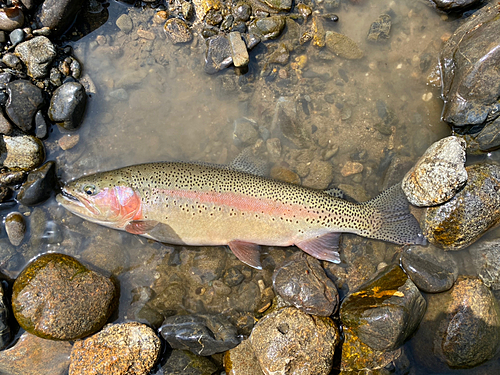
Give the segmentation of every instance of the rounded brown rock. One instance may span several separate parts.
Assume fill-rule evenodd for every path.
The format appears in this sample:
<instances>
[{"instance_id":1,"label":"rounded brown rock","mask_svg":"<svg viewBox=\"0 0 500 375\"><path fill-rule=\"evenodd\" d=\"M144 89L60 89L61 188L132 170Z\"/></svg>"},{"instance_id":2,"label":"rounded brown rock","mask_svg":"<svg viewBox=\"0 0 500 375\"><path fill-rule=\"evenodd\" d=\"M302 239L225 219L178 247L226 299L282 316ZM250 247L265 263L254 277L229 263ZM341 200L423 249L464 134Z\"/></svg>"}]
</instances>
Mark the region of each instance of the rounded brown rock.
<instances>
[{"instance_id":1,"label":"rounded brown rock","mask_svg":"<svg viewBox=\"0 0 500 375\"><path fill-rule=\"evenodd\" d=\"M25 235L26 229L26 224L24 218L22 214L18 212L11 212L6 216L5 221L5 229L7 233L8 238L10 242L13 246L19 246L23 240Z\"/></svg>"}]
</instances>

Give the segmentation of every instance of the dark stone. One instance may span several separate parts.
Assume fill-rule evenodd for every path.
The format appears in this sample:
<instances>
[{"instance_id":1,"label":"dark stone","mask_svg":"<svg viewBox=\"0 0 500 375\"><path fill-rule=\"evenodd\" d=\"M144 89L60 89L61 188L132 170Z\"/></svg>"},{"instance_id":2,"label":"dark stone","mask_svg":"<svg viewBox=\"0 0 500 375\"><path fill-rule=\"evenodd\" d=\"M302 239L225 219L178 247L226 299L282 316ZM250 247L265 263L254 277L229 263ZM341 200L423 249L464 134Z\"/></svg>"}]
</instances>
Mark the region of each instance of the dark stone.
<instances>
[{"instance_id":1,"label":"dark stone","mask_svg":"<svg viewBox=\"0 0 500 375\"><path fill-rule=\"evenodd\" d=\"M412 280L420 290L430 293L436 293L446 291L452 287L458 276L458 267L455 261L451 255L436 247L430 245L426 247L420 246L412 246L405 249L402 254L401 259L401 265Z\"/></svg>"},{"instance_id":2,"label":"dark stone","mask_svg":"<svg viewBox=\"0 0 500 375\"><path fill-rule=\"evenodd\" d=\"M387 40L389 37L391 26L392 24L390 15L386 14L383 14L378 17L378 19L371 24L367 37L367 41L380 42Z\"/></svg>"},{"instance_id":3,"label":"dark stone","mask_svg":"<svg viewBox=\"0 0 500 375\"><path fill-rule=\"evenodd\" d=\"M426 302L414 284L398 265L391 265L383 269L371 280L362 285L355 291L346 296L342 303L340 311L340 317L344 325L350 328L361 341L373 349L381 351L394 350L400 347L404 342L417 328L425 312Z\"/></svg>"},{"instance_id":4,"label":"dark stone","mask_svg":"<svg viewBox=\"0 0 500 375\"><path fill-rule=\"evenodd\" d=\"M188 351L182 350L173 350L168 357L165 364L162 367L162 374L175 375L209 375L216 374L218 368L209 358L196 355Z\"/></svg>"},{"instance_id":5,"label":"dark stone","mask_svg":"<svg viewBox=\"0 0 500 375\"><path fill-rule=\"evenodd\" d=\"M230 267L232 268L227 269L224 274L224 283L230 287L236 286L242 283L245 278L244 276L239 269L235 267Z\"/></svg>"},{"instance_id":6,"label":"dark stone","mask_svg":"<svg viewBox=\"0 0 500 375\"><path fill-rule=\"evenodd\" d=\"M425 212L425 218L423 226L424 235L432 243L447 250L460 250L470 245L482 236L487 230L500 222L500 195L498 191L500 187L500 167L492 164L479 164L466 167L468 180L464 188L460 191L450 200L441 205L434 207L428 207Z\"/></svg>"},{"instance_id":7,"label":"dark stone","mask_svg":"<svg viewBox=\"0 0 500 375\"><path fill-rule=\"evenodd\" d=\"M39 110L43 103L43 99L42 90L25 80L17 80L7 84L7 90L9 97L6 107L6 113L16 126L17 125L23 132L30 132L33 128L35 114Z\"/></svg>"},{"instance_id":8,"label":"dark stone","mask_svg":"<svg viewBox=\"0 0 500 375\"><path fill-rule=\"evenodd\" d=\"M84 6L84 0L45 0L36 15L36 18L40 27L49 27L52 31L54 35L61 35L71 26L77 14Z\"/></svg>"},{"instance_id":9,"label":"dark stone","mask_svg":"<svg viewBox=\"0 0 500 375\"><path fill-rule=\"evenodd\" d=\"M21 60L15 55L11 53L6 53L2 58L2 62L9 67L16 70L21 71L23 67Z\"/></svg>"},{"instance_id":10,"label":"dark stone","mask_svg":"<svg viewBox=\"0 0 500 375\"><path fill-rule=\"evenodd\" d=\"M285 17L281 16L270 16L272 17L258 18L251 22L249 26L249 32L259 37L263 40L272 39L278 38L281 34L285 26Z\"/></svg>"},{"instance_id":11,"label":"dark stone","mask_svg":"<svg viewBox=\"0 0 500 375\"><path fill-rule=\"evenodd\" d=\"M459 277L453 288L447 292L428 295L428 307L418 331L411 341L414 356L420 366L427 368L429 373L448 373L448 367L457 368L470 368L478 365L492 358L496 353L500 345L500 309L497 301L488 288L477 278L469 278Z\"/></svg>"},{"instance_id":12,"label":"dark stone","mask_svg":"<svg viewBox=\"0 0 500 375\"><path fill-rule=\"evenodd\" d=\"M7 83L11 82L13 75L7 72L3 72L1 73L0 74L0 89L5 90L6 88Z\"/></svg>"},{"instance_id":13,"label":"dark stone","mask_svg":"<svg viewBox=\"0 0 500 375\"><path fill-rule=\"evenodd\" d=\"M25 263L24 259L22 255L10 242L7 238L2 238L0 241L0 268L5 271L14 271L19 272Z\"/></svg>"},{"instance_id":14,"label":"dark stone","mask_svg":"<svg viewBox=\"0 0 500 375\"><path fill-rule=\"evenodd\" d=\"M40 139L44 139L47 137L48 133L48 129L47 124L44 117L42 113L42 111L38 111L35 116L35 133L36 137Z\"/></svg>"},{"instance_id":15,"label":"dark stone","mask_svg":"<svg viewBox=\"0 0 500 375\"><path fill-rule=\"evenodd\" d=\"M15 318L24 329L40 337L58 340L74 340L91 334L103 326L113 310L117 295L117 291L112 281L105 277L89 270L75 259L66 255L54 253L49 253L39 257L26 266L17 278L13 287L12 305Z\"/></svg>"},{"instance_id":16,"label":"dark stone","mask_svg":"<svg viewBox=\"0 0 500 375\"><path fill-rule=\"evenodd\" d=\"M234 22L231 28L231 31L236 31L240 33L240 34L244 34L246 31L246 25L245 23L240 21L235 21L237 22Z\"/></svg>"},{"instance_id":17,"label":"dark stone","mask_svg":"<svg viewBox=\"0 0 500 375\"><path fill-rule=\"evenodd\" d=\"M207 13L205 17L205 21L208 25L215 26L219 25L222 22L223 18L222 14L218 11L214 9L210 9Z\"/></svg>"},{"instance_id":18,"label":"dark stone","mask_svg":"<svg viewBox=\"0 0 500 375\"><path fill-rule=\"evenodd\" d=\"M477 144L471 140L469 147L475 150L485 151L500 147L497 130L498 125L491 131L481 134L480 130L496 120L500 114L500 104L497 99L500 94L500 75L496 69L500 61L500 56L497 52L498 48L498 39L494 37L500 33L500 20L497 16L500 8L499 3L491 3L478 11L458 28L442 49L439 58L439 66L442 78L442 96L444 103L442 118L453 127L464 128L459 130L459 134L470 133L473 141L478 133L482 135ZM446 1L442 3L460 3L456 2Z\"/></svg>"},{"instance_id":19,"label":"dark stone","mask_svg":"<svg viewBox=\"0 0 500 375\"><path fill-rule=\"evenodd\" d=\"M243 117L244 118L239 118L234 121L233 139L233 143L238 147L253 146L259 138L258 127L257 123L253 120Z\"/></svg>"},{"instance_id":20,"label":"dark stone","mask_svg":"<svg viewBox=\"0 0 500 375\"><path fill-rule=\"evenodd\" d=\"M169 343L172 348L177 349L188 350L197 355L207 356L225 351L235 347L241 342L240 338L238 338L236 328L225 318L221 315L179 315L167 318L159 330L163 338Z\"/></svg>"},{"instance_id":21,"label":"dark stone","mask_svg":"<svg viewBox=\"0 0 500 375\"><path fill-rule=\"evenodd\" d=\"M226 68L232 64L232 53L231 46L229 40L225 36L219 35L220 36L215 36L208 39L208 47L207 54L205 60L205 64L204 68L206 73L210 74L214 74L217 72Z\"/></svg>"},{"instance_id":22,"label":"dark stone","mask_svg":"<svg viewBox=\"0 0 500 375\"><path fill-rule=\"evenodd\" d=\"M80 83L74 82L68 82L57 88L52 96L48 113L50 119L67 130L72 130L79 127L83 118L85 110L87 97L84 88Z\"/></svg>"},{"instance_id":23,"label":"dark stone","mask_svg":"<svg viewBox=\"0 0 500 375\"><path fill-rule=\"evenodd\" d=\"M429 0L435 4L436 8L443 11L462 11L465 9L473 7L482 3L485 0Z\"/></svg>"},{"instance_id":24,"label":"dark stone","mask_svg":"<svg viewBox=\"0 0 500 375\"><path fill-rule=\"evenodd\" d=\"M30 172L25 183L21 186L16 199L25 206L32 206L43 202L49 198L57 185L56 168L54 161L50 161L42 166Z\"/></svg>"},{"instance_id":25,"label":"dark stone","mask_svg":"<svg viewBox=\"0 0 500 375\"><path fill-rule=\"evenodd\" d=\"M234 21L234 17L233 15L229 15L225 17L223 22L222 23L220 27L220 29L224 31L230 29L232 26Z\"/></svg>"},{"instance_id":26,"label":"dark stone","mask_svg":"<svg viewBox=\"0 0 500 375\"><path fill-rule=\"evenodd\" d=\"M25 9L31 10L33 9L43 1L44 0L21 0L21 3L27 8Z\"/></svg>"},{"instance_id":27,"label":"dark stone","mask_svg":"<svg viewBox=\"0 0 500 375\"><path fill-rule=\"evenodd\" d=\"M2 350L9 345L13 336L13 331L10 325L12 324L11 319L11 313L9 307L9 305L5 291L4 284L0 282L0 350Z\"/></svg>"},{"instance_id":28,"label":"dark stone","mask_svg":"<svg viewBox=\"0 0 500 375\"><path fill-rule=\"evenodd\" d=\"M273 275L273 286L275 291L279 295L288 303L309 314L324 316L329 316L336 312L339 302L339 298L337 290L334 284L327 276L321 265L320 261L301 252L294 255L292 259L277 269Z\"/></svg>"},{"instance_id":29,"label":"dark stone","mask_svg":"<svg viewBox=\"0 0 500 375\"><path fill-rule=\"evenodd\" d=\"M239 3L233 9L233 14L236 20L244 21L244 22L248 21L251 15L251 6L245 3Z\"/></svg>"}]
</instances>

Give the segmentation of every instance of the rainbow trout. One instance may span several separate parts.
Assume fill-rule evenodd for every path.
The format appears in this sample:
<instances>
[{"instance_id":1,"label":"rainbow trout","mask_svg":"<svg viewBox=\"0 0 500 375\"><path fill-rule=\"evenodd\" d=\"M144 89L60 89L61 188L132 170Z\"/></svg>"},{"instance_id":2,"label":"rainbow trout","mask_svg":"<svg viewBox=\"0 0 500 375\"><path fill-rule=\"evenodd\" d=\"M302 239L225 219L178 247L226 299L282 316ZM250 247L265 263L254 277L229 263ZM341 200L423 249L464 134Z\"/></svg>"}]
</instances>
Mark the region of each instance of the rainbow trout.
<instances>
[{"instance_id":1,"label":"rainbow trout","mask_svg":"<svg viewBox=\"0 0 500 375\"><path fill-rule=\"evenodd\" d=\"M131 166L81 177L66 184L57 196L57 201L73 213L89 221L170 244L199 246L210 245L227 245L240 260L253 267L260 268L260 245L275 246L296 246L318 259L339 263L338 243L341 232L354 233L361 236L401 244L424 244L425 240L417 221L408 210L408 203L399 183L375 198L363 203L353 203L337 198L326 192L282 182L235 170L229 167L193 163L163 162Z\"/></svg>"}]
</instances>

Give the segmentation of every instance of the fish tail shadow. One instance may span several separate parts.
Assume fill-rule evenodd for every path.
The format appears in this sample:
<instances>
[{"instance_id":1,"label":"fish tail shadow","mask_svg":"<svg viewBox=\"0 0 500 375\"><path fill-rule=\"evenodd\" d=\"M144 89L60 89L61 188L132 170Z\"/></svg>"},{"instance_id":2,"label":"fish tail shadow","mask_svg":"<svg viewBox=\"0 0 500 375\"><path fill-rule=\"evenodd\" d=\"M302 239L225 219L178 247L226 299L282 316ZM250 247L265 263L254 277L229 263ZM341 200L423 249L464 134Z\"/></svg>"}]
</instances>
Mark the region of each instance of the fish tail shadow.
<instances>
[{"instance_id":1,"label":"fish tail shadow","mask_svg":"<svg viewBox=\"0 0 500 375\"><path fill-rule=\"evenodd\" d=\"M400 183L389 188L381 193L373 199L362 204L372 208L378 213L379 217L377 218L378 224L373 227L373 231L367 235L368 237L403 245L417 244L422 245L426 245L427 241L423 234L419 224L415 217L409 212L409 203L403 191Z\"/></svg>"}]
</instances>

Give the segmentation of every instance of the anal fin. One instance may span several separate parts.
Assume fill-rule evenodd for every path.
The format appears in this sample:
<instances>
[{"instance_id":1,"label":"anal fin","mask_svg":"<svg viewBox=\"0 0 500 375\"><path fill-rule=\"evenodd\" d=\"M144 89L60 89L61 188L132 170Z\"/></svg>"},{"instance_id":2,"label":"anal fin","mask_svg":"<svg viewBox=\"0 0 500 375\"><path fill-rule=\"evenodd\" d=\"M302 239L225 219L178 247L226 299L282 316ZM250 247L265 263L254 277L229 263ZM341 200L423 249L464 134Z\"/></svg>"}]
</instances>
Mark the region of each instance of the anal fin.
<instances>
[{"instance_id":1,"label":"anal fin","mask_svg":"<svg viewBox=\"0 0 500 375\"><path fill-rule=\"evenodd\" d=\"M341 263L339 252L339 241L341 232L332 232L324 235L306 240L300 242L295 244L298 247L305 252L318 259L328 261L334 263Z\"/></svg>"},{"instance_id":2,"label":"anal fin","mask_svg":"<svg viewBox=\"0 0 500 375\"><path fill-rule=\"evenodd\" d=\"M254 268L258 269L262 269L262 266L260 262L260 246L256 244L237 240L234 240L227 243L231 250L238 259L244 263Z\"/></svg>"},{"instance_id":3,"label":"anal fin","mask_svg":"<svg viewBox=\"0 0 500 375\"><path fill-rule=\"evenodd\" d=\"M133 220L126 225L124 229L129 233L133 234L137 234L139 235L147 233L158 225L158 222L153 220Z\"/></svg>"}]
</instances>

